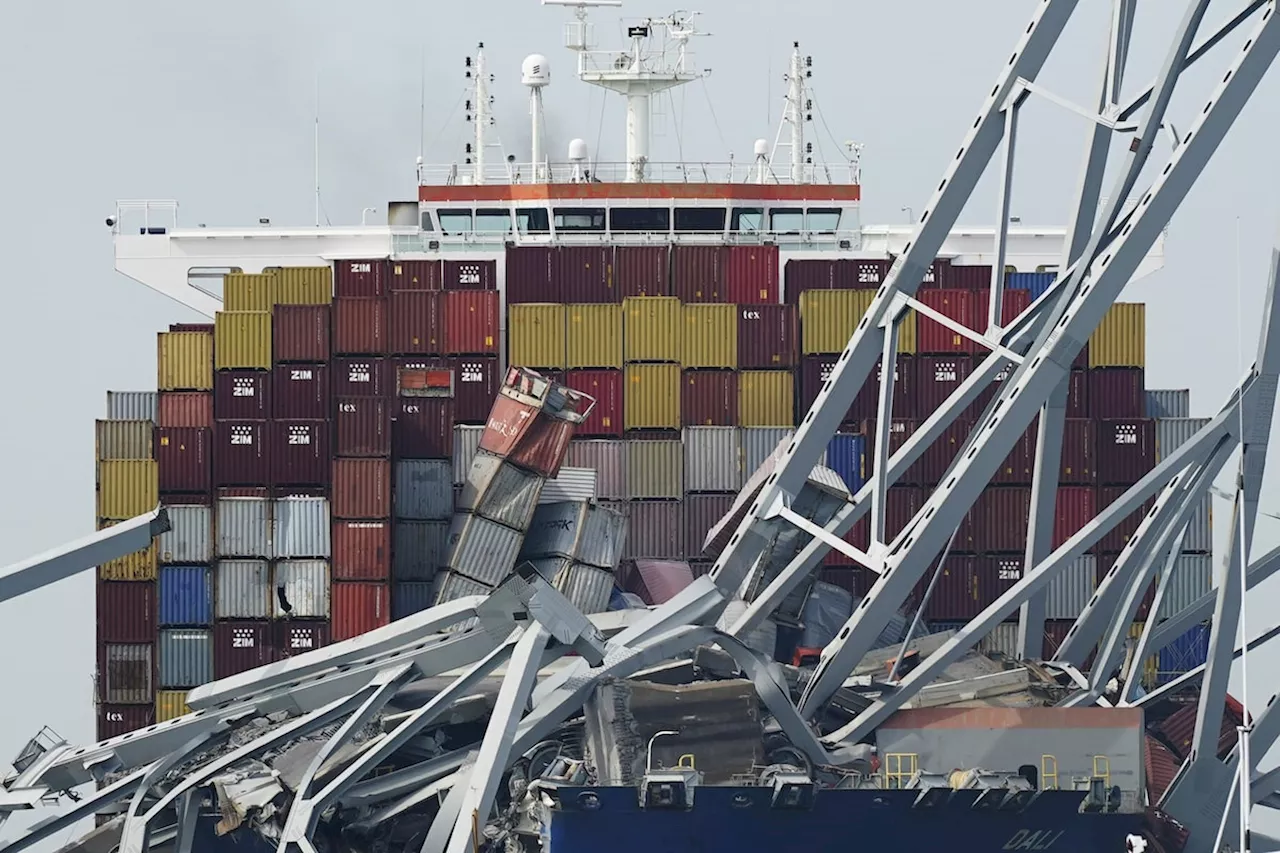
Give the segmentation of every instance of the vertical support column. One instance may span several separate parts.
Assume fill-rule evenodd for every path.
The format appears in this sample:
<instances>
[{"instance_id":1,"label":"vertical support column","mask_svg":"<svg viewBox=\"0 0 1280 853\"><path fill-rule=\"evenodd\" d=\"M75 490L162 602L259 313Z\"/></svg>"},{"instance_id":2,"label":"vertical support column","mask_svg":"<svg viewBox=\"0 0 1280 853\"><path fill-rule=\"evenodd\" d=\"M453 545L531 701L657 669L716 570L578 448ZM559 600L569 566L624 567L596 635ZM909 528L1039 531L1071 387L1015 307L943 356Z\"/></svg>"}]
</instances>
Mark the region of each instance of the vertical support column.
<instances>
[{"instance_id":1,"label":"vertical support column","mask_svg":"<svg viewBox=\"0 0 1280 853\"><path fill-rule=\"evenodd\" d=\"M881 360L875 443L875 460L873 468L869 554L877 559L887 543L886 530L886 508L892 423L899 332L901 313L893 313L886 324Z\"/></svg>"}]
</instances>

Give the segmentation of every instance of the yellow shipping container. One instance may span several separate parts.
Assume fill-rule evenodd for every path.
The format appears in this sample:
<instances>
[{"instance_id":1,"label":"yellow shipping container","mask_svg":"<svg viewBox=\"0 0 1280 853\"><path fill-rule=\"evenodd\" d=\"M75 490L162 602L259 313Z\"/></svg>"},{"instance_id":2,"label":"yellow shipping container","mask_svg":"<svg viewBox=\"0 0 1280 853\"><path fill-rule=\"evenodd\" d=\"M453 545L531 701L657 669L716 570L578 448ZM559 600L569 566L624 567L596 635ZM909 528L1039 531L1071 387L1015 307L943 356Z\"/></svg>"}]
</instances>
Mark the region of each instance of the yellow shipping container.
<instances>
[{"instance_id":1,"label":"yellow shipping container","mask_svg":"<svg viewBox=\"0 0 1280 853\"><path fill-rule=\"evenodd\" d=\"M803 355L842 353L873 300L877 291L870 290L810 290L801 294L800 308L802 347ZM914 311L908 311L900 326L898 348L900 354L914 354L916 350L916 337L917 319Z\"/></svg>"},{"instance_id":2,"label":"yellow shipping container","mask_svg":"<svg viewBox=\"0 0 1280 853\"><path fill-rule=\"evenodd\" d=\"M152 440L155 423L149 420L97 420L95 424L97 460L132 460L153 458L153 449Z\"/></svg>"},{"instance_id":3,"label":"yellow shipping container","mask_svg":"<svg viewBox=\"0 0 1280 853\"><path fill-rule=\"evenodd\" d=\"M101 579L111 581L152 581L157 578L158 554L158 540L153 538L149 547L103 565L98 568ZM105 529L121 522L104 519L99 521L99 529Z\"/></svg>"},{"instance_id":4,"label":"yellow shipping container","mask_svg":"<svg viewBox=\"0 0 1280 853\"><path fill-rule=\"evenodd\" d=\"M156 708L156 724L181 717L192 712L186 702L188 691L160 690L156 694L155 704Z\"/></svg>"},{"instance_id":5,"label":"yellow shipping container","mask_svg":"<svg viewBox=\"0 0 1280 853\"><path fill-rule=\"evenodd\" d=\"M1157 686L1158 676L1158 656L1152 655L1142 662L1141 677L1140 681L1148 690ZM1145 622L1133 622L1130 627L1129 638L1136 641L1140 639L1145 626Z\"/></svg>"},{"instance_id":6,"label":"yellow shipping container","mask_svg":"<svg viewBox=\"0 0 1280 853\"><path fill-rule=\"evenodd\" d=\"M126 520L154 510L158 503L158 464L153 460L109 460L98 462L98 517L103 519Z\"/></svg>"},{"instance_id":7,"label":"yellow shipping container","mask_svg":"<svg viewBox=\"0 0 1280 853\"><path fill-rule=\"evenodd\" d=\"M738 363L738 306L726 304L708 304L684 304L683 309L684 320L682 365L687 368L736 368Z\"/></svg>"},{"instance_id":8,"label":"yellow shipping container","mask_svg":"<svg viewBox=\"0 0 1280 853\"><path fill-rule=\"evenodd\" d=\"M203 332L162 332L157 334L158 358L157 386L159 391L182 390L208 391L213 389L213 336Z\"/></svg>"},{"instance_id":9,"label":"yellow shipping container","mask_svg":"<svg viewBox=\"0 0 1280 853\"><path fill-rule=\"evenodd\" d=\"M315 305L331 303L333 290L332 279L332 269L328 265L314 267L282 267L264 271L272 274L271 305Z\"/></svg>"},{"instance_id":10,"label":"yellow shipping container","mask_svg":"<svg viewBox=\"0 0 1280 853\"><path fill-rule=\"evenodd\" d=\"M272 365L272 319L269 311L223 311L215 314L215 365L217 369L270 369Z\"/></svg>"},{"instance_id":11,"label":"yellow shipping container","mask_svg":"<svg viewBox=\"0 0 1280 853\"><path fill-rule=\"evenodd\" d=\"M570 369L588 368L611 369L621 369L623 365L623 307L616 304L568 304L566 308L566 366Z\"/></svg>"},{"instance_id":12,"label":"yellow shipping container","mask_svg":"<svg viewBox=\"0 0 1280 853\"><path fill-rule=\"evenodd\" d=\"M513 366L536 368L564 369L566 361L566 310L564 304L514 304L508 308L508 362Z\"/></svg>"},{"instance_id":13,"label":"yellow shipping container","mask_svg":"<svg viewBox=\"0 0 1280 853\"><path fill-rule=\"evenodd\" d=\"M270 311L274 303L275 277L268 273L250 273L236 272L225 275L223 290L223 305L225 310L234 312L249 311Z\"/></svg>"},{"instance_id":14,"label":"yellow shipping container","mask_svg":"<svg viewBox=\"0 0 1280 853\"><path fill-rule=\"evenodd\" d=\"M1102 320L1089 341L1089 367L1145 367L1145 303L1114 303Z\"/></svg>"},{"instance_id":15,"label":"yellow shipping container","mask_svg":"<svg viewBox=\"0 0 1280 853\"><path fill-rule=\"evenodd\" d=\"M681 425L681 370L678 364L627 364L625 376L626 381L623 394L624 406L624 429L679 429Z\"/></svg>"},{"instance_id":16,"label":"yellow shipping container","mask_svg":"<svg viewBox=\"0 0 1280 853\"><path fill-rule=\"evenodd\" d=\"M790 427L795 425L795 409L793 373L789 371L742 371L739 375L739 396L738 405L739 425L743 427Z\"/></svg>"},{"instance_id":17,"label":"yellow shipping container","mask_svg":"<svg viewBox=\"0 0 1280 853\"><path fill-rule=\"evenodd\" d=\"M678 363L682 355L681 333L683 328L680 300L676 297L656 296L630 297L623 300L624 326L624 354L626 362L667 362Z\"/></svg>"}]
</instances>

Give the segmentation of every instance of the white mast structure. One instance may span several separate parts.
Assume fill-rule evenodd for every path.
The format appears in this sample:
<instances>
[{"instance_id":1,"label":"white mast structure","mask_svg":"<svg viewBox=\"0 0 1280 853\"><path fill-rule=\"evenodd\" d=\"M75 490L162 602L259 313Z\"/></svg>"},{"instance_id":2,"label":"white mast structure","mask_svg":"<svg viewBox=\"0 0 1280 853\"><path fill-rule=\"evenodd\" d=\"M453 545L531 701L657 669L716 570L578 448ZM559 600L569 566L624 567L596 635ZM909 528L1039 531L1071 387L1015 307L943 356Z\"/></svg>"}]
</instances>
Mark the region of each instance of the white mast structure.
<instances>
[{"instance_id":1,"label":"white mast structure","mask_svg":"<svg viewBox=\"0 0 1280 853\"><path fill-rule=\"evenodd\" d=\"M787 147L790 151L792 183L799 184L805 182L807 154L804 137L805 122L809 120L809 105L806 82L811 73L812 57L801 56L799 42L793 42L793 52L787 77L788 88L783 116L778 131L769 165L771 169L779 147ZM789 128L790 141L782 142L783 128Z\"/></svg>"},{"instance_id":2,"label":"white mast structure","mask_svg":"<svg viewBox=\"0 0 1280 853\"><path fill-rule=\"evenodd\" d=\"M474 123L474 144L469 146L467 162L472 165L473 183L478 185L486 183L485 175L486 167L486 153L488 147L501 147L500 141L490 141L488 131L494 125L493 106L493 99L489 91L489 84L494 81L487 70L483 41L478 46L474 58L467 57L467 74L472 80L471 90L473 99L466 104L466 120Z\"/></svg>"},{"instance_id":3,"label":"white mast structure","mask_svg":"<svg viewBox=\"0 0 1280 853\"><path fill-rule=\"evenodd\" d=\"M549 169L544 169L543 142L543 112L542 89L550 84L551 80L549 63L545 55L533 54L526 58L522 64L522 84L530 88L531 144L531 180L536 183L542 180L545 174L549 178Z\"/></svg>"}]
</instances>

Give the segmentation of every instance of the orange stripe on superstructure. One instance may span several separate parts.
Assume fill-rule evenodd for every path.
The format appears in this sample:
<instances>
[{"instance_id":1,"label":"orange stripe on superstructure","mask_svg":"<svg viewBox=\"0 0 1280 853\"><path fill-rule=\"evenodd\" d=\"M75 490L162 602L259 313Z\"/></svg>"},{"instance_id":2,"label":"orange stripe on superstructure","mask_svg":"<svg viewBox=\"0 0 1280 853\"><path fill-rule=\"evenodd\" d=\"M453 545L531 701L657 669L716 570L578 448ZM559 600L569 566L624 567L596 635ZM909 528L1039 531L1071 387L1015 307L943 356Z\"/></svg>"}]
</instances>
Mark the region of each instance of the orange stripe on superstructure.
<instances>
[{"instance_id":1,"label":"orange stripe on superstructure","mask_svg":"<svg viewBox=\"0 0 1280 853\"><path fill-rule=\"evenodd\" d=\"M860 200L859 185L683 183L556 183L552 184L419 186L420 202L508 202L587 201L641 199L777 201L816 201L851 202Z\"/></svg>"},{"instance_id":2,"label":"orange stripe on superstructure","mask_svg":"<svg viewBox=\"0 0 1280 853\"><path fill-rule=\"evenodd\" d=\"M1142 728L1144 715L1140 708L1095 708L945 708L911 709L899 711L880 726L884 729L1074 729L1097 728Z\"/></svg>"}]
</instances>

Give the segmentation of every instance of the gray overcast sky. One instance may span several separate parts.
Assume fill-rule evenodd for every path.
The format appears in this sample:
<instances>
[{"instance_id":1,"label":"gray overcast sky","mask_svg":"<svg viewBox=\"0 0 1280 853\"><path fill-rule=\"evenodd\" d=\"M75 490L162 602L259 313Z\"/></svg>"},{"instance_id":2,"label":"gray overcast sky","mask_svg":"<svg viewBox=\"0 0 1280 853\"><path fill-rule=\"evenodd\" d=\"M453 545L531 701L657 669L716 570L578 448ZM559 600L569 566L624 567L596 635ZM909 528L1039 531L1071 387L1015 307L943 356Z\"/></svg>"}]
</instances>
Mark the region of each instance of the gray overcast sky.
<instances>
[{"instance_id":1,"label":"gray overcast sky","mask_svg":"<svg viewBox=\"0 0 1280 853\"><path fill-rule=\"evenodd\" d=\"M574 80L571 55L560 46L567 10L540 7L534 0L339 3L334 0L226 1L205 5L139 0L105 3L0 3L0 31L8 36L0 58L0 241L7 270L0 333L8 406L0 431L0 566L93 529L93 419L103 415L105 390L154 388L155 332L171 322L196 319L188 310L113 272L112 245L104 220L118 198L178 199L184 224L246 224L266 215L278 224L312 222L314 90L319 74L323 201L333 224L357 223L362 208L414 197L413 162L419 150L421 78L425 68L427 162L457 159L467 132L459 114L463 59L482 39L488 48L502 139L521 156L528 145L526 94L519 84L519 62L532 51L550 56L556 79L546 95L550 154L560 158L570 136L582 136L604 160L622 153L622 105ZM702 27L715 35L696 42L698 61L715 73L677 94L657 125L654 159L749 159L753 140L776 132L791 41L814 56L814 91L823 118L815 136L828 153L847 138L864 142L863 221L904 222L903 206L922 207L1035 6L1032 0L866 2L862 0L701 0ZM1277 225L1275 146L1280 76L1272 71L1169 229L1166 270L1130 288L1127 298L1148 301L1148 387L1191 387L1194 415L1212 414L1256 347L1258 307ZM1 762L46 723L73 741L92 740L93 581L86 575L0 607ZM1026 108L1013 211L1026 223L1062 224L1082 150L1083 121L1041 101ZM1083 103L1092 101L1109 2L1087 0L1040 79L1055 92ZM1142 3L1129 88L1153 77L1184 3ZM1191 94L1175 101L1175 122L1188 123L1244 36L1234 38L1188 79ZM1259 708L1265 683L1276 684L1275 655L1258 655L1250 703ZM994 204L990 175L964 222L990 223ZM603 48L619 44L616 11L594 14ZM1252 634L1280 600L1275 585L1257 597ZM1274 547L1280 523L1262 519L1259 546ZM627 0L630 16L668 11ZM1266 488L1263 508L1280 510L1277 490ZM1236 285L1238 219L1243 312Z\"/></svg>"}]
</instances>

